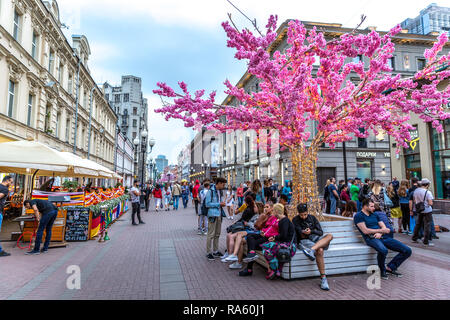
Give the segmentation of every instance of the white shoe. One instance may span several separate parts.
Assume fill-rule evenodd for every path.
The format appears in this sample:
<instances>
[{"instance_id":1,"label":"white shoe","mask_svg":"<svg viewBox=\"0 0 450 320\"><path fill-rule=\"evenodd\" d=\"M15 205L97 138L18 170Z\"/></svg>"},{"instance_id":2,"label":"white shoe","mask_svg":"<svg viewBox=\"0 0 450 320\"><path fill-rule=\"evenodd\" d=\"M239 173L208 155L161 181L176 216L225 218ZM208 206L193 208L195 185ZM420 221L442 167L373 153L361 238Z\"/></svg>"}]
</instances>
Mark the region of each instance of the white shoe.
<instances>
[{"instance_id":1,"label":"white shoe","mask_svg":"<svg viewBox=\"0 0 450 320\"><path fill-rule=\"evenodd\" d=\"M234 218L235 217L231 216L231 220L234 220Z\"/></svg>"},{"instance_id":2,"label":"white shoe","mask_svg":"<svg viewBox=\"0 0 450 320\"><path fill-rule=\"evenodd\" d=\"M226 258L224 258L220 260L222 261L220 262L226 263L229 261L226 261Z\"/></svg>"},{"instance_id":3,"label":"white shoe","mask_svg":"<svg viewBox=\"0 0 450 320\"><path fill-rule=\"evenodd\" d=\"M230 255L228 254L230 253L226 252L225 253L222 257L221 255L221 259L225 259Z\"/></svg>"},{"instance_id":4,"label":"white shoe","mask_svg":"<svg viewBox=\"0 0 450 320\"><path fill-rule=\"evenodd\" d=\"M238 261L238 257L232 254L233 255L230 255L226 258L224 259L228 262L231 262Z\"/></svg>"},{"instance_id":5,"label":"white shoe","mask_svg":"<svg viewBox=\"0 0 450 320\"><path fill-rule=\"evenodd\" d=\"M232 264L228 267L231 269L241 269L243 267L241 263L236 262Z\"/></svg>"}]
</instances>

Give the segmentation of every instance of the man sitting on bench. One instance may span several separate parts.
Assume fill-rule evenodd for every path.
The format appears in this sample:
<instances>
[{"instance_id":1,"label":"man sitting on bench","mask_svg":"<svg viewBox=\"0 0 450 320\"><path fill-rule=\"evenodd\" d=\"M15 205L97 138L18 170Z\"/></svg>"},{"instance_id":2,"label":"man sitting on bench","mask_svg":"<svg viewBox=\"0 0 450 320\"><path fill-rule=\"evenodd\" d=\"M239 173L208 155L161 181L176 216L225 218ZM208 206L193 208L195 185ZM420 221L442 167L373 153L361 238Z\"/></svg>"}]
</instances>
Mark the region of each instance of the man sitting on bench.
<instances>
[{"instance_id":1,"label":"man sitting on bench","mask_svg":"<svg viewBox=\"0 0 450 320\"><path fill-rule=\"evenodd\" d=\"M390 273L398 277L403 276L397 270L404 261L411 256L411 249L399 241L388 236L391 231L383 222L375 211L375 207L374 202L370 199L365 199L362 203L362 211L357 213L354 217L354 222L361 233L367 245L375 249L378 253L377 257L382 279L388 279L386 272ZM385 263L386 257L388 253L388 249L399 252L386 267Z\"/></svg>"},{"instance_id":2,"label":"man sitting on bench","mask_svg":"<svg viewBox=\"0 0 450 320\"><path fill-rule=\"evenodd\" d=\"M323 231L319 222L316 217L308 214L308 209L307 204L299 204L297 207L298 215L292 220L297 234L297 239L299 243L299 248L303 250L304 254L312 261L316 260L317 266L321 275L321 280L320 289L330 291L325 272L324 251L328 249L329 245L333 238L334 237L330 234L323 235Z\"/></svg>"}]
</instances>

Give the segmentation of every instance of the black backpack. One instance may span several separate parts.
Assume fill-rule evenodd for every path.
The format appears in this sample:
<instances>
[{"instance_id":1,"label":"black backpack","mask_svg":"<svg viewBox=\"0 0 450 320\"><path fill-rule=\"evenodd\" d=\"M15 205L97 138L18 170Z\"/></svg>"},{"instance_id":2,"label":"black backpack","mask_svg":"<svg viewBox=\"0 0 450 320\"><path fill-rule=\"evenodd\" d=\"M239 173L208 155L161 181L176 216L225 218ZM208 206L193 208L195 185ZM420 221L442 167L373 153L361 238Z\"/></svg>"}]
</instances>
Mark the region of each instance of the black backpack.
<instances>
[{"instance_id":1,"label":"black backpack","mask_svg":"<svg viewBox=\"0 0 450 320\"><path fill-rule=\"evenodd\" d=\"M363 185L362 189L361 187L358 196L358 200L361 202L363 202L365 198L366 199L370 198L369 193L369 186L367 185Z\"/></svg>"},{"instance_id":2,"label":"black backpack","mask_svg":"<svg viewBox=\"0 0 450 320\"><path fill-rule=\"evenodd\" d=\"M206 196L205 198L202 202L201 207L201 215L206 216L208 215L208 208L206 206ZM210 191L211 191L211 202L213 198L213 193L211 189L207 190Z\"/></svg>"}]
</instances>

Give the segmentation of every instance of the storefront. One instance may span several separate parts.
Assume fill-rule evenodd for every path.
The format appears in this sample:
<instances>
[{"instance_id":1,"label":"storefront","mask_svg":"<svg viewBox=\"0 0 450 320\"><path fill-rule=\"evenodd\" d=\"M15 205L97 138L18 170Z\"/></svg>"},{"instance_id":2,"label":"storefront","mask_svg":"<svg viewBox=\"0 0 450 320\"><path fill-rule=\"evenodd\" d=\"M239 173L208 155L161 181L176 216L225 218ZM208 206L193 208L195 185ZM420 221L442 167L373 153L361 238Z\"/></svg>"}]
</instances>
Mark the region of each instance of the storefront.
<instances>
[{"instance_id":1,"label":"storefront","mask_svg":"<svg viewBox=\"0 0 450 320\"><path fill-rule=\"evenodd\" d=\"M435 198L450 200L450 119L448 119L443 123L444 133L439 133L433 128L431 128L431 146L434 178L435 193Z\"/></svg>"}]
</instances>

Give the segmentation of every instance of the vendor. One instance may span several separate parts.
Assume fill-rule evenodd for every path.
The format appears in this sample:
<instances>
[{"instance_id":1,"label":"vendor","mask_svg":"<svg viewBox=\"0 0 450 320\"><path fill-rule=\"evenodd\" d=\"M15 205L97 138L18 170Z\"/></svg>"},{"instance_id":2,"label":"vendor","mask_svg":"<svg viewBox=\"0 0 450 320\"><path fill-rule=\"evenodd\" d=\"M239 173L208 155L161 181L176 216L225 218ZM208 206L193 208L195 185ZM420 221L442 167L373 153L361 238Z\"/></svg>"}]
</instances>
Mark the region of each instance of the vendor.
<instances>
[{"instance_id":1,"label":"vendor","mask_svg":"<svg viewBox=\"0 0 450 320\"><path fill-rule=\"evenodd\" d=\"M36 200L28 200L24 201L24 205L26 209L33 209L35 217L39 224L36 237L34 250L30 251L25 254L30 255L38 255L41 253L40 248L40 244L42 239L44 228L46 231L46 236L42 253L47 253L50 242L52 232L52 228L55 221L57 217L58 211L57 207L52 203L47 200L34 199Z\"/></svg>"},{"instance_id":2,"label":"vendor","mask_svg":"<svg viewBox=\"0 0 450 320\"><path fill-rule=\"evenodd\" d=\"M5 206L6 201L8 197L9 192L9 188L12 184L14 179L10 176L5 176L0 184L0 231L3 219L3 210ZM10 253L4 252L0 244L0 257L3 257L10 256Z\"/></svg>"}]
</instances>

